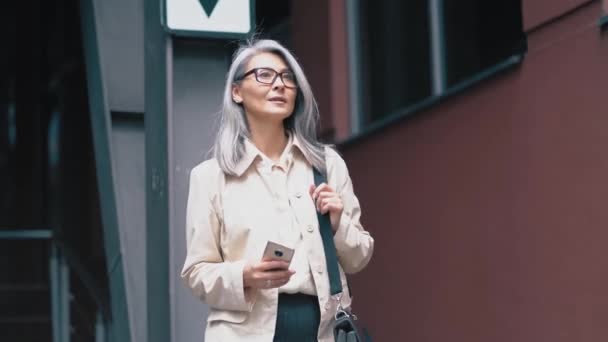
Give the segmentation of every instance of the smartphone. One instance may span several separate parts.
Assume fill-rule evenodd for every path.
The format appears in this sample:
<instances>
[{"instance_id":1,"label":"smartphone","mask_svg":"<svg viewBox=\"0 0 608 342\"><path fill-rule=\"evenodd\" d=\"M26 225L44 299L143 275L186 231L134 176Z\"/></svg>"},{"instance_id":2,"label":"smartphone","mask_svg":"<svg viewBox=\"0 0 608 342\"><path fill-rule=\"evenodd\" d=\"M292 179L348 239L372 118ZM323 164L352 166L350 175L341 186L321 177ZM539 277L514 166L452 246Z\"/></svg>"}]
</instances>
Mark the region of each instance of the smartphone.
<instances>
[{"instance_id":1,"label":"smartphone","mask_svg":"<svg viewBox=\"0 0 608 342\"><path fill-rule=\"evenodd\" d=\"M272 241L268 241L268 242L264 251L263 258L264 259L282 260L290 264L293 257L295 250Z\"/></svg>"}]
</instances>

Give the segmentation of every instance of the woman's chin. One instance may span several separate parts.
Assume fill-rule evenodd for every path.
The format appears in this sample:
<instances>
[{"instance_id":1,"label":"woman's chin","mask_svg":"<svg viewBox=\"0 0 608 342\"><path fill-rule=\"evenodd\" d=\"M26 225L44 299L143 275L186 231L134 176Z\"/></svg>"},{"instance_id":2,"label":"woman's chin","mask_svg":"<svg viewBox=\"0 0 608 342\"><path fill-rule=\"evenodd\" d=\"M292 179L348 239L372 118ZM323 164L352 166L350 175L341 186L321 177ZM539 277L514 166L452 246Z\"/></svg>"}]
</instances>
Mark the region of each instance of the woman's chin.
<instances>
[{"instance_id":1,"label":"woman's chin","mask_svg":"<svg viewBox=\"0 0 608 342\"><path fill-rule=\"evenodd\" d=\"M281 121L287 118L291 115L291 113L284 110L278 110L274 109L276 110L270 110L266 112L266 114L270 120L271 117L272 119L281 120Z\"/></svg>"}]
</instances>

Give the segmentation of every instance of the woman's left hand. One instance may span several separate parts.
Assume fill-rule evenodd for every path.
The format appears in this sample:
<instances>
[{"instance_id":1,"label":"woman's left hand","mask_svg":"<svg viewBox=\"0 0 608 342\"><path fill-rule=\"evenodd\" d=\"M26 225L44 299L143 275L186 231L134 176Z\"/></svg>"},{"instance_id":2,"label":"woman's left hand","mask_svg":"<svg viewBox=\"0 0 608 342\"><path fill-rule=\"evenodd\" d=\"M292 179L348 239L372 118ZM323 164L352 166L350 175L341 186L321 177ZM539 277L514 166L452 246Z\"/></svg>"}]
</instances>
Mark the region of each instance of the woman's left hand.
<instances>
[{"instance_id":1,"label":"woman's left hand","mask_svg":"<svg viewBox=\"0 0 608 342\"><path fill-rule=\"evenodd\" d=\"M330 186L325 183L321 183L318 187L311 185L309 191L317 209L320 213L325 214L329 212L333 232L335 233L339 227L340 219L344 206L341 198Z\"/></svg>"}]
</instances>

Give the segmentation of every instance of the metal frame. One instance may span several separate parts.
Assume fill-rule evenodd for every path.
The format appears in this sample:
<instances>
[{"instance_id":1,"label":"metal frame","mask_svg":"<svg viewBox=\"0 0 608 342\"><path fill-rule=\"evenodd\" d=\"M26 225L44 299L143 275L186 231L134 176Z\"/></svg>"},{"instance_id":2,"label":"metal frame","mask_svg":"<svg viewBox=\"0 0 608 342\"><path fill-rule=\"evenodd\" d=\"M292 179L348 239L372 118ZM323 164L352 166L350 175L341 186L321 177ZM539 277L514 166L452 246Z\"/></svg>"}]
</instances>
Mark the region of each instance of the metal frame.
<instances>
[{"instance_id":1,"label":"metal frame","mask_svg":"<svg viewBox=\"0 0 608 342\"><path fill-rule=\"evenodd\" d=\"M110 115L103 77L99 46L97 35L97 22L95 18L95 7L94 0L80 0L80 6L82 31L90 114L97 171L97 179L101 205L105 250L110 293L110 306L112 322L111 327L111 335L113 339L126 342L132 341L130 312L128 303L124 264L121 252L121 244L119 232L114 179L114 173L111 154L111 128Z\"/></svg>"},{"instance_id":2,"label":"metal frame","mask_svg":"<svg viewBox=\"0 0 608 342\"><path fill-rule=\"evenodd\" d=\"M14 240L39 239L52 239L52 231L48 229L28 229L16 230L2 229L0 232L0 240L5 240L9 239Z\"/></svg>"},{"instance_id":3,"label":"metal frame","mask_svg":"<svg viewBox=\"0 0 608 342\"><path fill-rule=\"evenodd\" d=\"M157 1L144 2L144 38L145 49L144 59L146 80L145 85L145 124L146 214L146 269L147 342L163 342L172 341L169 272L169 227L168 154L168 136L167 117L170 109L172 40L165 32L165 28L158 24L164 16L164 0L159 8Z\"/></svg>"},{"instance_id":4,"label":"metal frame","mask_svg":"<svg viewBox=\"0 0 608 342\"><path fill-rule=\"evenodd\" d=\"M433 95L438 96L444 93L447 88L447 73L445 47L444 14L444 5L443 0L430 0L428 9L430 28L430 35L431 49L430 53L431 57L431 75Z\"/></svg>"},{"instance_id":5,"label":"metal frame","mask_svg":"<svg viewBox=\"0 0 608 342\"><path fill-rule=\"evenodd\" d=\"M166 0L161 0L161 24L164 30L170 34L177 36L186 37L204 38L225 39L244 39L250 36L256 29L255 0L250 0L250 23L251 23L249 32L240 34L241 33L225 33L209 31L198 31L178 30L172 29L167 25ZM227 2L231 0L223 0Z\"/></svg>"},{"instance_id":6,"label":"metal frame","mask_svg":"<svg viewBox=\"0 0 608 342\"><path fill-rule=\"evenodd\" d=\"M98 312L96 320L95 329L95 342L107 342L106 330L107 328L101 312Z\"/></svg>"},{"instance_id":7,"label":"metal frame","mask_svg":"<svg viewBox=\"0 0 608 342\"><path fill-rule=\"evenodd\" d=\"M69 269L65 260L55 244L51 242L51 251L49 260L49 264L51 288L51 300L53 328L53 342L70 342L70 296Z\"/></svg>"},{"instance_id":8,"label":"metal frame","mask_svg":"<svg viewBox=\"0 0 608 342\"><path fill-rule=\"evenodd\" d=\"M349 66L349 71L350 123L350 133L354 135L358 134L362 128L362 111L363 94L361 74L361 51L359 35L360 35L360 0L345 0L347 28Z\"/></svg>"}]
</instances>

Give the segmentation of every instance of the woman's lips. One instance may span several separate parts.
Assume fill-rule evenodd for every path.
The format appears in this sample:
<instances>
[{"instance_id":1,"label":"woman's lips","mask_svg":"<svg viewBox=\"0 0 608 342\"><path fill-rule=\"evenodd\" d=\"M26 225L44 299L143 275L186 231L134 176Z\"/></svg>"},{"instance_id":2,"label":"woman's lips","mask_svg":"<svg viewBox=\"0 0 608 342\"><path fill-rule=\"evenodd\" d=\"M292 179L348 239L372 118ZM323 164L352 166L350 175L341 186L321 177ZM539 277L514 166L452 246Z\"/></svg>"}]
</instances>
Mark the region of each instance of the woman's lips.
<instances>
[{"instance_id":1,"label":"woman's lips","mask_svg":"<svg viewBox=\"0 0 608 342\"><path fill-rule=\"evenodd\" d=\"M276 97L272 97L268 99L269 101L274 102L281 102L285 103L286 101L287 100L283 97L279 96L274 96Z\"/></svg>"}]
</instances>

